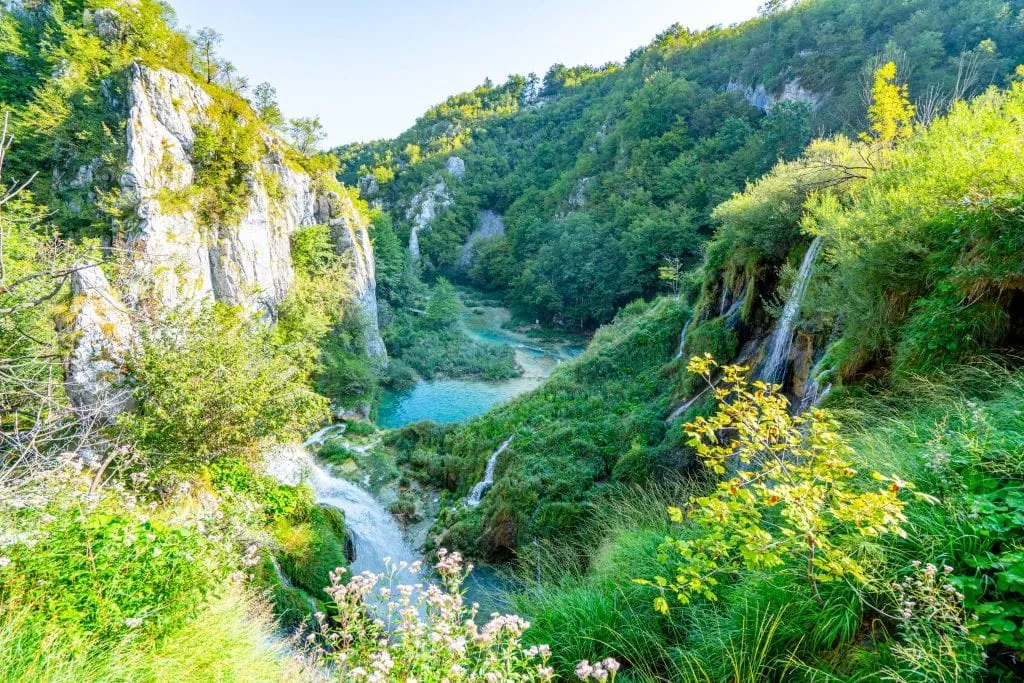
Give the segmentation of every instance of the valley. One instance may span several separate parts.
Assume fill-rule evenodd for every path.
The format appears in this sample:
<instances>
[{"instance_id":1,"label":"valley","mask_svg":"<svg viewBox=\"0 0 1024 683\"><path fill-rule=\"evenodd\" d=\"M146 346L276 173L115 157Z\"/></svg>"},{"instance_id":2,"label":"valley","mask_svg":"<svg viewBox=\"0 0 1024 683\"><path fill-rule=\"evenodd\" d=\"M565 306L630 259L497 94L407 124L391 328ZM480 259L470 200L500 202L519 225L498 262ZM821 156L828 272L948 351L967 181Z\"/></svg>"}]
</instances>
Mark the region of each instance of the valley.
<instances>
[{"instance_id":1,"label":"valley","mask_svg":"<svg viewBox=\"0 0 1024 683\"><path fill-rule=\"evenodd\" d=\"M395 137L336 145L317 116L288 118L296 88L251 82L231 61L218 30L184 27L164 0L0 0L0 683L251 681L742 683L1003 683L1024 679L1024 0L791 0L762 3L744 22L698 30L677 22L617 60L491 80L432 105ZM344 113L387 107L361 90L386 78L394 55L433 65L439 57L393 41L387 21L365 25L370 8L316 10L346 38L323 52L315 95L344 96ZM222 27L287 63L289 42L308 39L282 18L272 45L241 20ZM374 35L380 51L342 69L331 59L353 36ZM469 31L451 9L428 8L422 30ZM610 32L636 19L598 5Z\"/></svg>"}]
</instances>

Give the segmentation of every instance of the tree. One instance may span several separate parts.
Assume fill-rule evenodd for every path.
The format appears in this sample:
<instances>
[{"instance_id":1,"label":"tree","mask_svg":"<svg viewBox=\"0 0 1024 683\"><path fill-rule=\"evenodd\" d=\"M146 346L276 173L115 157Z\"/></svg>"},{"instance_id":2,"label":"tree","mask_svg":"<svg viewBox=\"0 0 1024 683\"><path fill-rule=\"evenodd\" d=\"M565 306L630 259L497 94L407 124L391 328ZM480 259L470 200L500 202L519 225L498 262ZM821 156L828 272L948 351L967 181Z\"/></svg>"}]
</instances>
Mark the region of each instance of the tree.
<instances>
[{"instance_id":1,"label":"tree","mask_svg":"<svg viewBox=\"0 0 1024 683\"><path fill-rule=\"evenodd\" d=\"M886 146L891 146L900 139L906 138L912 133L915 108L910 102L908 95L908 85L897 83L897 68L895 63L891 61L875 70L871 104L868 110L868 117L870 124L870 133L865 133L862 137L867 141L876 141Z\"/></svg>"},{"instance_id":2,"label":"tree","mask_svg":"<svg viewBox=\"0 0 1024 683\"><path fill-rule=\"evenodd\" d=\"M223 36L212 28L207 27L199 30L193 40L198 60L197 70L202 74L208 84L212 84L220 70L220 63L217 56L217 50L223 41Z\"/></svg>"},{"instance_id":3,"label":"tree","mask_svg":"<svg viewBox=\"0 0 1024 683\"><path fill-rule=\"evenodd\" d=\"M138 411L120 417L153 467L188 472L223 457L255 457L266 440L300 439L327 416L329 402L309 389L308 378L286 357L275 354L271 341L272 332L260 320L243 318L236 310L217 304L195 311L181 310L151 329L143 328L131 365Z\"/></svg>"},{"instance_id":4,"label":"tree","mask_svg":"<svg viewBox=\"0 0 1024 683\"><path fill-rule=\"evenodd\" d=\"M284 119L277 101L277 91L269 82L262 82L256 86L253 92L252 104L256 112L262 121L272 128L276 128L280 126L284 123Z\"/></svg>"},{"instance_id":5,"label":"tree","mask_svg":"<svg viewBox=\"0 0 1024 683\"><path fill-rule=\"evenodd\" d=\"M318 116L301 118L291 120L288 129L288 134L294 147L305 156L314 156L319 150L319 146L327 137L326 132Z\"/></svg>"},{"instance_id":6,"label":"tree","mask_svg":"<svg viewBox=\"0 0 1024 683\"><path fill-rule=\"evenodd\" d=\"M434 288L426 313L427 320L435 327L444 329L454 327L458 320L459 308L459 302L454 285L445 278L439 278Z\"/></svg>"}]
</instances>

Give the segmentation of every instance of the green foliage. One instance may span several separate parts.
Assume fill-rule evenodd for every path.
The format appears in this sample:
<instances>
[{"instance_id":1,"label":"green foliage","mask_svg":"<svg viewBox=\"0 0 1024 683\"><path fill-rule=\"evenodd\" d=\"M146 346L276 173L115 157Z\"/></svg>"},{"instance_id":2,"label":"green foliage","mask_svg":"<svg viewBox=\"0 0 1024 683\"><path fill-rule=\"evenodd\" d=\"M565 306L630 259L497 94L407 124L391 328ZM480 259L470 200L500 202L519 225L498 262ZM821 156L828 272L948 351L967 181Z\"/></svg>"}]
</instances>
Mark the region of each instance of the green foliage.
<instances>
[{"instance_id":1,"label":"green foliage","mask_svg":"<svg viewBox=\"0 0 1024 683\"><path fill-rule=\"evenodd\" d=\"M700 247L714 228L713 209L781 160L794 160L810 141L812 131L853 136L872 124L864 117L863 90L877 68L891 61L900 66L901 85L883 69L872 117L901 141L911 128L906 94L947 93L960 100L975 96L990 82L999 84L1024 57L1023 25L1015 18L1021 7L987 0L913 0L909 2L815 0L736 26L693 33L676 25L618 65L570 67L554 65L542 86L516 75L500 86L484 85L432 109L398 139L342 148L344 182L355 185L362 174L374 173L383 183L376 196L403 213L414 195L436 182L446 159L454 151L469 169L464 180L447 182L455 203L435 220L422 241L427 267L455 277L455 260L479 210L492 210L504 216L507 236L480 245L470 276L474 285L498 292L522 318L589 330L611 320L618 308L634 299L659 294L658 269L666 258L677 258L689 269L701 262ZM745 230L754 240L736 242L735 265L742 270L751 252L766 251L772 256L758 276L773 271L794 243L775 236L797 238L802 199L810 190L776 184L760 192L792 196L774 225L764 220L772 207L739 207L766 230ZM750 106L759 85L774 99L786 91L808 101L759 102L765 110ZM800 170L783 171L794 181Z\"/></svg>"},{"instance_id":2,"label":"green foliage","mask_svg":"<svg viewBox=\"0 0 1024 683\"><path fill-rule=\"evenodd\" d=\"M5 611L29 610L22 626L31 637L43 638L50 625L58 624L69 633L90 634L109 641L127 637L137 628L153 638L173 630L193 616L224 576L224 565L216 553L215 546L198 531L147 515L142 508L124 509L113 494L105 494L98 505L87 507L73 504L77 494L65 491L62 496L42 509L22 512L12 521L5 509L5 527L30 531L35 539L33 543L18 542L4 549L7 564L0 574L0 599Z\"/></svg>"},{"instance_id":3,"label":"green foliage","mask_svg":"<svg viewBox=\"0 0 1024 683\"><path fill-rule=\"evenodd\" d=\"M432 290L423 315L414 315L407 312L397 312L391 325L383 331L390 354L400 362L396 367L386 370L385 383L396 389L410 386L416 381L415 372L424 378L445 377L481 377L490 381L519 376L520 372L513 349L506 345L489 344L470 338L461 322L462 308L457 290L446 278L440 278Z\"/></svg>"},{"instance_id":4,"label":"green foliage","mask_svg":"<svg viewBox=\"0 0 1024 683\"><path fill-rule=\"evenodd\" d=\"M337 260L334 241L332 237L330 227L326 224L302 227L290 236L292 262L296 269L308 277L323 276Z\"/></svg>"},{"instance_id":5,"label":"green foliage","mask_svg":"<svg viewBox=\"0 0 1024 683\"><path fill-rule=\"evenodd\" d=\"M1014 159L1024 150L1024 130L1020 125L1024 85L1016 83L1006 92L991 91L968 104L956 104L950 113L896 148L888 165L852 191L847 201L822 196L810 204L809 226L827 239L834 267L821 305L839 313L845 323L844 358L840 359L843 375L849 379L869 361L891 361L899 373L933 371L991 349L1020 333L1015 317L1022 297L1018 262L1024 238L1020 216L1020 195L1024 180Z\"/></svg>"},{"instance_id":6,"label":"green foliage","mask_svg":"<svg viewBox=\"0 0 1024 683\"><path fill-rule=\"evenodd\" d=\"M870 580L868 569L848 551L848 536L876 537L891 534L905 536L902 491L914 488L910 483L876 473L872 476L887 487L859 494L853 484L856 473L850 462L852 451L838 435L838 426L817 408L795 418L790 416L788 400L760 382L748 385L744 377L747 367L722 366L723 377L716 387L711 374L718 366L710 355L691 359L689 370L703 377L715 394L719 411L709 418L699 417L684 427L702 463L716 475L725 476L727 464L733 473L711 495L693 500L685 513L678 507L669 508L669 516L677 525L686 520L692 528L685 538L668 538L658 553L662 561L670 562L671 578L637 579L671 592L685 605L696 595L715 601L719 575L740 571L774 571L795 557L806 561L807 579L815 590L818 582L846 580L866 585ZM657 611L666 612L670 609L664 596L654 600Z\"/></svg>"},{"instance_id":7,"label":"green foliage","mask_svg":"<svg viewBox=\"0 0 1024 683\"><path fill-rule=\"evenodd\" d=\"M306 377L287 360L275 354L266 328L258 321L245 321L236 311L219 305L194 312L180 311L170 323L144 332L140 349L130 365L138 411L123 416L123 425L129 430L152 465L191 472L222 457L253 457L268 440L300 439L326 417L326 401L307 388Z\"/></svg>"},{"instance_id":8,"label":"green foliage","mask_svg":"<svg viewBox=\"0 0 1024 683\"><path fill-rule=\"evenodd\" d=\"M426 319L430 325L439 329L450 329L458 323L459 315L459 302L455 288L447 279L440 278L434 286L426 312Z\"/></svg>"}]
</instances>

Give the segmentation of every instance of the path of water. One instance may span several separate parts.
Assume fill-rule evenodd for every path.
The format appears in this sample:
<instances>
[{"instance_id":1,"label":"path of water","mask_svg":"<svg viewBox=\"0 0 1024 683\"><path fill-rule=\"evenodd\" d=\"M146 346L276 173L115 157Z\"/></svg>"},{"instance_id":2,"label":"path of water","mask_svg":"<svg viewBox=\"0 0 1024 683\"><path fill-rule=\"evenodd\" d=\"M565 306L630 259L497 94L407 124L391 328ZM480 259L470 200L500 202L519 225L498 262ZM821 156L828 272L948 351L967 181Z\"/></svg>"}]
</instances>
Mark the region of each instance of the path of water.
<instances>
[{"instance_id":1,"label":"path of water","mask_svg":"<svg viewBox=\"0 0 1024 683\"><path fill-rule=\"evenodd\" d=\"M470 337L480 343L509 346L514 349L517 362L524 371L521 377L507 380L491 381L476 379L448 379L422 380L409 390L398 392L385 392L379 405L377 423L384 428L396 428L422 420L431 420L439 424L447 424L467 420L485 413L492 408L539 387L552 373L559 364L580 354L584 348L572 344L538 342L525 335L502 328L511 316L506 309L495 307L476 307L471 310L464 307L462 314L462 324Z\"/></svg>"}]
</instances>

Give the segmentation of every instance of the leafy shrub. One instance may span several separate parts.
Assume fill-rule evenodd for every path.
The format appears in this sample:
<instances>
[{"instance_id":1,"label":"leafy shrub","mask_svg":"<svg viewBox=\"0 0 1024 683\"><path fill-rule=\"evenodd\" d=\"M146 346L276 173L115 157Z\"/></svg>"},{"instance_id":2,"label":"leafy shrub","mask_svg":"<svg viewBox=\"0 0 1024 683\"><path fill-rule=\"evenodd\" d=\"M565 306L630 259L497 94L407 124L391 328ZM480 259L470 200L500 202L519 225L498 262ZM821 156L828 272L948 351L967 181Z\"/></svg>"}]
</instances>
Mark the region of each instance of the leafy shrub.
<instances>
[{"instance_id":1,"label":"leafy shrub","mask_svg":"<svg viewBox=\"0 0 1024 683\"><path fill-rule=\"evenodd\" d=\"M852 486L855 473L849 459L852 453L826 414L816 409L795 418L790 415L788 401L759 382L749 387L744 378L745 367L723 366L723 386L716 387L710 374L718 366L709 355L692 359L688 368L705 379L718 400L718 413L709 418L698 417L685 428L704 465L717 475L725 475L727 464L735 474L720 484L712 495L693 500L684 516L682 508L669 508L670 518L676 523L690 522L686 537L666 540L659 553L670 565L670 578L654 577L653 584L671 592L685 605L696 595L715 601L719 575L741 570L770 571L797 557L806 561L806 577L815 592L819 581L847 580L866 585L869 571L847 548L849 537L905 536L902 491L914 489L912 484L875 473L873 477L887 485L879 490L856 493ZM663 596L655 599L655 608L666 613L670 607Z\"/></svg>"},{"instance_id":2,"label":"leafy shrub","mask_svg":"<svg viewBox=\"0 0 1024 683\"><path fill-rule=\"evenodd\" d=\"M124 424L154 466L190 471L223 457L253 457L267 440L299 439L327 416L327 402L307 388L306 377L287 360L275 354L264 324L244 319L231 309L218 305L195 312L179 311L169 324L143 332L141 348L131 362L131 373L138 410L121 417Z\"/></svg>"},{"instance_id":3,"label":"leafy shrub","mask_svg":"<svg viewBox=\"0 0 1024 683\"><path fill-rule=\"evenodd\" d=\"M155 638L181 626L188 618L193 617L227 572L215 545L197 530L153 518L141 507L122 507L112 494L106 494L96 506L74 505L75 492L63 492L64 500L55 500L41 510L22 515L15 528L30 528L24 540L4 549L6 567L0 571L0 601L7 610L30 610L26 627L41 636L49 625L58 624L70 633L89 634L111 641L127 637L137 630Z\"/></svg>"}]
</instances>

